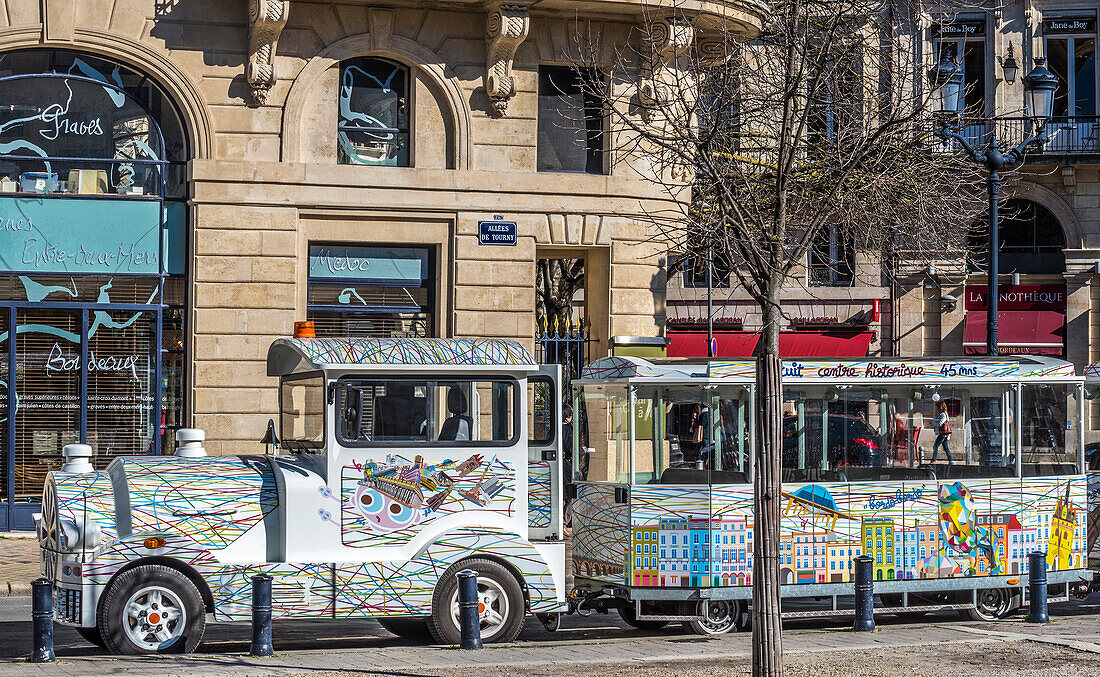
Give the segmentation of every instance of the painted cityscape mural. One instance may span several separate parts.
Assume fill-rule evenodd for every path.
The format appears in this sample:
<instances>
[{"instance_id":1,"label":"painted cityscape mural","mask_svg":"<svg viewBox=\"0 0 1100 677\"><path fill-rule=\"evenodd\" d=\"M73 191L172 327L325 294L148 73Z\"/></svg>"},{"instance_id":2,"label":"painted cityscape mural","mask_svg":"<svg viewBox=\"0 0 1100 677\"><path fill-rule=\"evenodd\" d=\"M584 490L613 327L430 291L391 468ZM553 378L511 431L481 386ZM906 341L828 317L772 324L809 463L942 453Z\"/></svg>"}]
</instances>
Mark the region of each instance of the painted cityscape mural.
<instances>
[{"instance_id":1,"label":"painted cityscape mural","mask_svg":"<svg viewBox=\"0 0 1100 677\"><path fill-rule=\"evenodd\" d=\"M1027 574L1029 552L1045 551L1049 571L1086 568L1086 484L1082 478L1030 478L1026 480L976 479L947 482L788 484L783 490L780 565L783 584L840 583L852 580L852 558L863 553L872 557L875 580L894 580ZM752 486L681 486L639 485L630 487L629 504L615 504L614 487L582 484L574 507L574 573L582 576L640 586L702 587L752 585Z\"/></svg>"}]
</instances>

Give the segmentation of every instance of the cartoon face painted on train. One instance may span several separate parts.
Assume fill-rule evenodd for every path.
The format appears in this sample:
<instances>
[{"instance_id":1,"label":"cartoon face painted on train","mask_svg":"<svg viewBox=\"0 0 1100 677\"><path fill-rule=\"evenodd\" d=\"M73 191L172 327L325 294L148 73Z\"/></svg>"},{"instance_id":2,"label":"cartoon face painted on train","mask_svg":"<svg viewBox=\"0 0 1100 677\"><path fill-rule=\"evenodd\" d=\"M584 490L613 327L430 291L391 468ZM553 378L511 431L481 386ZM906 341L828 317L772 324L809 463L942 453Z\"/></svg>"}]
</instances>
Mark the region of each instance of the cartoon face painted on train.
<instances>
[{"instance_id":1,"label":"cartoon face painted on train","mask_svg":"<svg viewBox=\"0 0 1100 677\"><path fill-rule=\"evenodd\" d=\"M372 531L383 534L389 533L412 526L418 523L422 514L421 510L403 504L365 484L361 484L355 492L354 503L355 509L364 519L367 527Z\"/></svg>"}]
</instances>

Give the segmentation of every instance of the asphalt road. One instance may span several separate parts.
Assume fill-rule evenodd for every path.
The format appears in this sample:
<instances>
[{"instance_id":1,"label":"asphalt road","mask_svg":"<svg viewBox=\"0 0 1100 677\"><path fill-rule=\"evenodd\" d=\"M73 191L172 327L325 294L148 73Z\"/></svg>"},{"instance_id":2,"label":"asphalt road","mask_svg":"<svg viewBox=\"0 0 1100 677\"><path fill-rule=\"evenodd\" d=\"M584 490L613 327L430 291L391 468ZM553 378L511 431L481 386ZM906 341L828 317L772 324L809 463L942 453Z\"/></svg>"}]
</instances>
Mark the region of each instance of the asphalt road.
<instances>
[{"instance_id":1,"label":"asphalt road","mask_svg":"<svg viewBox=\"0 0 1100 677\"><path fill-rule=\"evenodd\" d=\"M273 641L278 651L329 649L363 649L412 646L418 643L393 636L372 620L352 620L332 621L310 620L306 621L276 621L273 626ZM679 635L690 641L690 635L677 623L658 631L640 631L624 624L616 612L585 617L569 616L562 619L561 629L551 634L535 619L529 619L519 639L519 644L533 646L548 642L578 642L653 636L667 638ZM28 655L31 642L30 598L0 598L0 658L16 658ZM199 652L213 654L246 653L251 639L249 623L209 623ZM1049 611L1054 618L1082 616L1080 620L1091 626L1100 626L1100 592L1084 600L1052 603ZM59 657L72 657L102 655L102 650L86 642L71 628L55 624L55 649ZM791 630L836 629L850 626L851 618L817 618L784 621L784 627ZM920 618L922 623L949 624L959 621L956 612L942 611ZM880 612L875 621L881 626L903 626L913 620Z\"/></svg>"}]
</instances>

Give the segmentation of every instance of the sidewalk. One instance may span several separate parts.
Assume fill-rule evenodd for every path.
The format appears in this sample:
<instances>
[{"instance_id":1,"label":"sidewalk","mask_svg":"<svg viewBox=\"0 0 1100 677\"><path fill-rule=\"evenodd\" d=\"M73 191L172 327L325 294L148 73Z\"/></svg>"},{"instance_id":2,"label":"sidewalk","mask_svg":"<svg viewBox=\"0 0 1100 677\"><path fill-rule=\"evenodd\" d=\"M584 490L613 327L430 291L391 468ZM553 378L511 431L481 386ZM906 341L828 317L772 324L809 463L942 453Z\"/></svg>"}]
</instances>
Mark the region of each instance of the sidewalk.
<instances>
[{"instance_id":1,"label":"sidewalk","mask_svg":"<svg viewBox=\"0 0 1100 677\"><path fill-rule=\"evenodd\" d=\"M285 651L268 659L255 659L241 653L204 654L176 657L121 658L102 656L66 657L51 665L34 665L12 659L0 661L0 677L27 675L184 675L192 677L211 675L291 675L324 672L355 674L410 675L533 674L551 666L553 674L605 673L617 669L675 674L680 668L721 663L705 674L720 674L732 666L743 667L751 656L751 632L715 638L675 635L571 641L544 641L502 646L487 646L483 651L462 651L451 647L373 646ZM1018 653L1023 645L1032 646L1057 663L1100 664L1100 635L1092 618L1082 626L1069 618L1038 628L1016 620L994 624L934 623L884 625L872 633L855 633L844 627L784 631L784 655L814 661L812 654L859 665L865 655L880 651L930 652L930 656L964 644L955 651L979 659L987 652ZM942 670L924 674L952 674Z\"/></svg>"},{"instance_id":2,"label":"sidewalk","mask_svg":"<svg viewBox=\"0 0 1100 677\"><path fill-rule=\"evenodd\" d=\"M14 533L4 532L0 537L0 596L29 596L31 591L30 582L41 575L40 557L38 544L34 532L18 532Z\"/></svg>"}]
</instances>

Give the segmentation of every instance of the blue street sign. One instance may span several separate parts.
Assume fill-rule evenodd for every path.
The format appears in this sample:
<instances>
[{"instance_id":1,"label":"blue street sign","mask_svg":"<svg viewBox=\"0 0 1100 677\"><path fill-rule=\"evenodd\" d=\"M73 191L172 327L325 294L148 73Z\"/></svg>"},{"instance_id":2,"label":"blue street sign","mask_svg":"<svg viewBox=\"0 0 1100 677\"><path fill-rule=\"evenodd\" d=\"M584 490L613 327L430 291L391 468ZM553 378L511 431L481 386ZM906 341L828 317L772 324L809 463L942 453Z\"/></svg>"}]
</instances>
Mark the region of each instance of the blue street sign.
<instances>
[{"instance_id":1,"label":"blue street sign","mask_svg":"<svg viewBox=\"0 0 1100 677\"><path fill-rule=\"evenodd\" d=\"M514 222L498 221L479 221L479 244L484 245L508 245L513 246L517 244L517 224Z\"/></svg>"}]
</instances>

